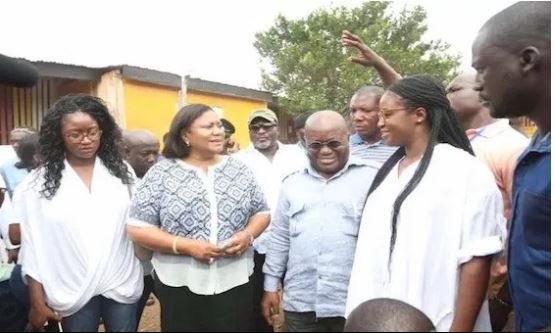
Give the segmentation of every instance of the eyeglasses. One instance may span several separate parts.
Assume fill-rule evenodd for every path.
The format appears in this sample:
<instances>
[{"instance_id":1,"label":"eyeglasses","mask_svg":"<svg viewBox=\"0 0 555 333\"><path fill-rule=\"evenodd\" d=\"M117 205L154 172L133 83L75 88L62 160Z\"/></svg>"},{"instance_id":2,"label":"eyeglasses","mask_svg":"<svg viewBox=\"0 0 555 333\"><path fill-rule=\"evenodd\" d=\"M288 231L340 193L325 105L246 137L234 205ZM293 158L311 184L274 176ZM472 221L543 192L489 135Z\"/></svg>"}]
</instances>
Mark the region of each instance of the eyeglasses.
<instances>
[{"instance_id":1,"label":"eyeglasses","mask_svg":"<svg viewBox=\"0 0 555 333\"><path fill-rule=\"evenodd\" d=\"M326 146L331 149L335 150L343 146L343 142L342 142L335 140L330 140L332 141L322 142L313 142L307 145L308 149L316 152L321 150L322 148Z\"/></svg>"},{"instance_id":2,"label":"eyeglasses","mask_svg":"<svg viewBox=\"0 0 555 333\"><path fill-rule=\"evenodd\" d=\"M253 125L249 126L249 131L252 132L256 133L260 131L260 129L263 129L264 131L268 131L276 126L277 125L271 124L255 124L257 125Z\"/></svg>"},{"instance_id":3,"label":"eyeglasses","mask_svg":"<svg viewBox=\"0 0 555 333\"><path fill-rule=\"evenodd\" d=\"M392 116L395 112L400 111L412 110L412 108L398 108L396 109L378 110L378 115L383 118L386 119Z\"/></svg>"},{"instance_id":4,"label":"eyeglasses","mask_svg":"<svg viewBox=\"0 0 555 333\"><path fill-rule=\"evenodd\" d=\"M72 131L68 133L65 133L64 136L72 143L81 143L85 138L86 136L89 140L94 141L95 141L99 140L102 134L102 131L97 128L96 128L85 131Z\"/></svg>"}]
</instances>

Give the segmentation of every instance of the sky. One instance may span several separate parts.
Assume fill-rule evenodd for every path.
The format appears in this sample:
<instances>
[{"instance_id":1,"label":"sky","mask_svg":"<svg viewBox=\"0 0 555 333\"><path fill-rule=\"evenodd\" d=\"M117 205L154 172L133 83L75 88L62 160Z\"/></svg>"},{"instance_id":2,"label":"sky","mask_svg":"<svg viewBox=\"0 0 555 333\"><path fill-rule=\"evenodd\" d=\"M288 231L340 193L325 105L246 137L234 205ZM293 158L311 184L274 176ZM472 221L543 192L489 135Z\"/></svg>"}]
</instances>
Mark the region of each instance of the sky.
<instances>
[{"instance_id":1,"label":"sky","mask_svg":"<svg viewBox=\"0 0 555 333\"><path fill-rule=\"evenodd\" d=\"M120 1L106 0L84 1L71 0L25 1L10 0L0 2L0 10L3 14L0 23L0 53L15 57L95 67L124 64L148 68L256 89L260 89L261 59L253 45L256 32L264 31L271 27L278 14L282 14L291 19L302 18L317 9L339 6L353 7L365 2L360 0L312 0L308 1L292 0L196 0ZM450 53L462 55L461 71L470 68L472 42L481 26L488 18L517 1L501 0L463 1L423 1L395 1L391 9L397 11L406 6L422 5L428 13L426 39L440 39L452 45Z\"/></svg>"}]
</instances>

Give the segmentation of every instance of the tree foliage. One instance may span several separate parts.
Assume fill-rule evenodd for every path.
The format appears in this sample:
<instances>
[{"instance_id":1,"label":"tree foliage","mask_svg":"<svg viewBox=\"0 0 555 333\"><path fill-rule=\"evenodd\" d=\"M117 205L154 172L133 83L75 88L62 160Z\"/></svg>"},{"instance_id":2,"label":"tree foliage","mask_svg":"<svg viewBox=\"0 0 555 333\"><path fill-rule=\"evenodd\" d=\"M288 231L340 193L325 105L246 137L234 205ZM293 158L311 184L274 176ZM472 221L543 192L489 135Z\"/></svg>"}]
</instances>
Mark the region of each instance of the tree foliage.
<instances>
[{"instance_id":1,"label":"tree foliage","mask_svg":"<svg viewBox=\"0 0 555 333\"><path fill-rule=\"evenodd\" d=\"M341 111L345 109L352 94L363 85L381 85L381 81L375 71L350 62L348 58L351 52L343 48L340 43L340 37L343 30L348 30L359 36L375 51L394 67L403 76L422 73L432 74L445 81L452 78L460 60L460 56L448 54L449 45L441 40L423 41L422 37L427 30L425 10L419 6L412 9L403 9L399 14L388 14L390 2L376 2L372 1L355 8L338 7L327 10L317 10L304 19L290 20L280 15L270 29L256 34L255 48L272 69L262 72L262 87L278 96L280 106L292 113L299 113L307 110L330 109Z\"/></svg>"}]
</instances>

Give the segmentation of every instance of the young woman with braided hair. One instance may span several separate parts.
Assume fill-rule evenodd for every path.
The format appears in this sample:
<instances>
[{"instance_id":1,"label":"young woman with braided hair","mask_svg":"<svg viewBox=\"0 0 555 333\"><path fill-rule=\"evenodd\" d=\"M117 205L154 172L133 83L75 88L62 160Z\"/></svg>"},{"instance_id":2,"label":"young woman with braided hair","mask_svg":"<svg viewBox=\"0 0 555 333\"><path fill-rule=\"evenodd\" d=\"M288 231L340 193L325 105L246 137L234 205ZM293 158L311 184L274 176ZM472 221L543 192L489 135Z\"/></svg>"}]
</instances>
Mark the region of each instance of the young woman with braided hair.
<instances>
[{"instance_id":1,"label":"young woman with braided hair","mask_svg":"<svg viewBox=\"0 0 555 333\"><path fill-rule=\"evenodd\" d=\"M491 330L485 297L488 283L491 256L502 250L503 203L492 174L474 156L469 142L450 107L442 84L430 76L418 75L405 78L393 84L380 100L380 119L378 125L387 144L400 147L382 167L371 186L362 218L354 264L352 272L347 303L347 313L366 300L386 297L404 301L423 311L433 322L439 331L454 330Z\"/></svg>"}]
</instances>

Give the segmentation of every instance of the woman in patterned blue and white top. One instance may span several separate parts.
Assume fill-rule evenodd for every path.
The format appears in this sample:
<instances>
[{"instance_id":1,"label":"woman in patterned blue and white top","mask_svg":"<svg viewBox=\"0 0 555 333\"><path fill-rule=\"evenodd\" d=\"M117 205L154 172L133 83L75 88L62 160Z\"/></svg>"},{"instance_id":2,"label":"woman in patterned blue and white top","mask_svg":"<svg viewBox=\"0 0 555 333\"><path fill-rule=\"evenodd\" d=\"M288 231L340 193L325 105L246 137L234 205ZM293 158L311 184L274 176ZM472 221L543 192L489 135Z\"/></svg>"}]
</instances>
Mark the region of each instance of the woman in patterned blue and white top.
<instances>
[{"instance_id":1,"label":"woman in patterned blue and white top","mask_svg":"<svg viewBox=\"0 0 555 333\"><path fill-rule=\"evenodd\" d=\"M252 242L268 226L270 217L266 200L251 171L241 162L231 157L219 155L224 145L224 131L219 116L206 105L195 104L183 107L173 120L163 153L167 158L151 168L136 191L131 209L128 230L131 237L138 244L154 250L153 260L155 285L161 304L162 331L251 331L253 327L253 298L250 277L254 269Z\"/></svg>"}]
</instances>

